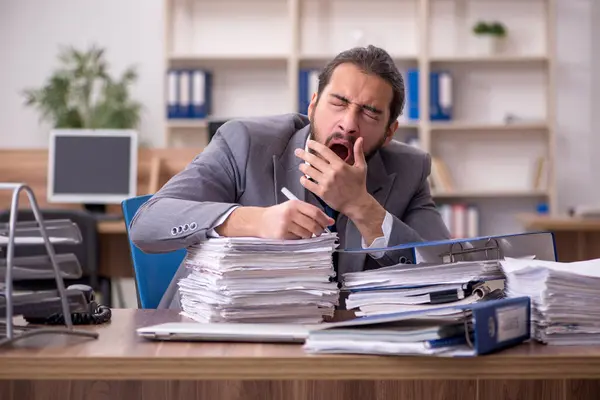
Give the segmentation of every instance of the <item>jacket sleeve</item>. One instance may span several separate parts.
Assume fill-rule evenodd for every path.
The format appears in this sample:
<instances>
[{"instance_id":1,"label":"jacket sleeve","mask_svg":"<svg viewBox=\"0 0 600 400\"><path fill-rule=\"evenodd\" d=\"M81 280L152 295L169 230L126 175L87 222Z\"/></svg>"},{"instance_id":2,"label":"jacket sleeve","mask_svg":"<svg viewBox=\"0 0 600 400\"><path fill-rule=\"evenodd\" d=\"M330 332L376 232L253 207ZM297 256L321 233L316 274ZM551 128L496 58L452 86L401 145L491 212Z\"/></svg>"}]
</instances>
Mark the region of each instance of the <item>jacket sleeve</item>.
<instances>
[{"instance_id":1,"label":"jacket sleeve","mask_svg":"<svg viewBox=\"0 0 600 400\"><path fill-rule=\"evenodd\" d=\"M145 253L161 253L173 251L204 241L222 215L235 206L241 190L240 183L244 181L243 170L239 165L245 165L248 149L247 137L244 132L236 131L238 152L234 154L224 137L225 132L236 129L236 125L229 123L220 128L223 134L217 134L203 152L197 156L185 169L173 177L147 202L140 208L132 220L130 227L130 240Z\"/></svg>"},{"instance_id":2,"label":"jacket sleeve","mask_svg":"<svg viewBox=\"0 0 600 400\"><path fill-rule=\"evenodd\" d=\"M412 198L406 212L401 218L392 214L393 220L392 228L388 244L389 247L407 243L425 241L450 239L451 235L436 207L430 192L429 185L427 179L431 170L431 157L428 154L424 159L424 166L420 184L418 189ZM405 250L386 251L382 258L374 258L380 265L385 266L395 265L407 259L412 258L412 252Z\"/></svg>"}]
</instances>

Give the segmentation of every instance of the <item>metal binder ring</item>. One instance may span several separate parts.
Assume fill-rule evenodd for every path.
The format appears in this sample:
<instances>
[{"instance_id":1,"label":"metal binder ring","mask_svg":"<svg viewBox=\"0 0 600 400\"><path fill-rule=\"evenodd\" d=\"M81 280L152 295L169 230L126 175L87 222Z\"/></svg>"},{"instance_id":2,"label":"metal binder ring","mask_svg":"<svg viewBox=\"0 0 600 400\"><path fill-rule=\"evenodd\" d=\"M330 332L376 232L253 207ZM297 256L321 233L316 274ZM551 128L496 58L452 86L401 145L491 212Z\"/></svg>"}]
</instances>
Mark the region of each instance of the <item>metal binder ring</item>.
<instances>
[{"instance_id":1,"label":"metal binder ring","mask_svg":"<svg viewBox=\"0 0 600 400\"><path fill-rule=\"evenodd\" d=\"M448 254L450 258L449 262L456 262L455 257L456 254L453 251L454 244L455 245L459 245L460 247L458 254L461 254L464 250L463 244L459 242L460 243L453 243L450 245Z\"/></svg>"},{"instance_id":2,"label":"metal binder ring","mask_svg":"<svg viewBox=\"0 0 600 400\"><path fill-rule=\"evenodd\" d=\"M486 259L489 260L491 259L488 254L488 250L491 250L490 245L493 241L494 246L493 250L497 251L496 252L496 258L494 259L498 260L502 259L501 254L501 249L497 239L493 238L488 238L485 245L485 249Z\"/></svg>"}]
</instances>

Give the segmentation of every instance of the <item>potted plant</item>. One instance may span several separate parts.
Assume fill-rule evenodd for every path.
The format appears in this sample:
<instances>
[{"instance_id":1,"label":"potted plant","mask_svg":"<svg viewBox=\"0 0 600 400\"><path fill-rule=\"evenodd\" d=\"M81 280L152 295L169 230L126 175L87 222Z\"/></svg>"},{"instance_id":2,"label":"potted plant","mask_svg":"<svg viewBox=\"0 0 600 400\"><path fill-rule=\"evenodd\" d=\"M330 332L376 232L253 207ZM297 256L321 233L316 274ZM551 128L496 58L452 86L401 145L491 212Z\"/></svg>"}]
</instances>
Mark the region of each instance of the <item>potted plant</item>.
<instances>
[{"instance_id":1,"label":"potted plant","mask_svg":"<svg viewBox=\"0 0 600 400\"><path fill-rule=\"evenodd\" d=\"M71 47L61 49L58 56L61 66L51 74L46 83L40 88L24 90L24 94L27 106L35 107L41 114L41 119L47 121L56 129L92 129L96 130L109 129L136 129L140 120L141 104L130 97L129 88L137 79L137 73L134 67L127 68L118 79L108 74L108 65L105 59L105 50L94 45L84 52Z\"/></svg>"},{"instance_id":2,"label":"potted plant","mask_svg":"<svg viewBox=\"0 0 600 400\"><path fill-rule=\"evenodd\" d=\"M473 32L477 38L476 42L477 44L477 54L482 55L491 55L503 52L506 37L507 35L507 31L504 25L497 21L488 22L480 21L473 26Z\"/></svg>"}]
</instances>

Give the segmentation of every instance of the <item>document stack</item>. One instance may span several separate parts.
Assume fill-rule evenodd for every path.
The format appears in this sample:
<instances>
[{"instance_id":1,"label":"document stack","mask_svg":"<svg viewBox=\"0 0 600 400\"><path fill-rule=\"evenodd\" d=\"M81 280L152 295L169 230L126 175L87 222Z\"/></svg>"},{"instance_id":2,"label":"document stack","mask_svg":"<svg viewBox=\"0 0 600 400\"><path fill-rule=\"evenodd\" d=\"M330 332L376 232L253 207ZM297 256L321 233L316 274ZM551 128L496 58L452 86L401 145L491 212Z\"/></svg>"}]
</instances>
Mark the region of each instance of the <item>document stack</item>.
<instances>
[{"instance_id":1,"label":"document stack","mask_svg":"<svg viewBox=\"0 0 600 400\"><path fill-rule=\"evenodd\" d=\"M349 293L346 302L346 309L354 309L357 316L367 316L391 313L415 311L438 307L443 304L464 305L483 300L495 299L503 297L504 278L498 260L484 260L480 261L463 261L444 264L427 263L417 264L400 264L380 269L344 274L343 289Z\"/></svg>"},{"instance_id":2,"label":"document stack","mask_svg":"<svg viewBox=\"0 0 600 400\"><path fill-rule=\"evenodd\" d=\"M519 259L507 258L501 263L506 276L506 293L507 297L530 296L532 305L531 321L532 327L532 336L539 341L551 345L600 345L600 259L567 263L529 259Z\"/></svg>"},{"instance_id":3,"label":"document stack","mask_svg":"<svg viewBox=\"0 0 600 400\"><path fill-rule=\"evenodd\" d=\"M471 356L485 354L518 344L530 338L530 300L527 296L519 298L500 299L466 305L440 306L431 309L365 317L343 322L326 324L310 331L304 346L305 351L312 353L342 353L392 355Z\"/></svg>"},{"instance_id":4,"label":"document stack","mask_svg":"<svg viewBox=\"0 0 600 400\"><path fill-rule=\"evenodd\" d=\"M189 248L185 261L189 274L178 282L182 314L196 321L211 323L216 322L283 323L313 324L322 322L324 317L333 315L339 296L332 259L337 239L337 234L324 233L320 236L301 240L283 240L248 238L213 238Z\"/></svg>"}]
</instances>

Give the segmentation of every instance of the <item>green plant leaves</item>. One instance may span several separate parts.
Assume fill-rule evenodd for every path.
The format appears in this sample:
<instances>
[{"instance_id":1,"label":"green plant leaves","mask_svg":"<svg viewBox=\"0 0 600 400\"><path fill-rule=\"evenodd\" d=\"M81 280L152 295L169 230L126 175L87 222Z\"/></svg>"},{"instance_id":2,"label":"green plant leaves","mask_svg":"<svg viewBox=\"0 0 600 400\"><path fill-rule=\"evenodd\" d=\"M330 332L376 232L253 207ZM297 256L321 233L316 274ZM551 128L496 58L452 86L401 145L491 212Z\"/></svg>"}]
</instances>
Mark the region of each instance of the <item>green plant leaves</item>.
<instances>
[{"instance_id":1,"label":"green plant leaves","mask_svg":"<svg viewBox=\"0 0 600 400\"><path fill-rule=\"evenodd\" d=\"M41 119L48 121L56 128L93 129L134 129L139 124L142 104L130 98L130 87L139 79L136 69L132 67L127 68L118 79L112 78L108 72L108 64L105 59L105 50L94 45L84 52L72 47L62 47L58 57L60 68L53 72L43 87L36 89L27 89L23 91L26 105L37 109L40 113Z\"/></svg>"},{"instance_id":2,"label":"green plant leaves","mask_svg":"<svg viewBox=\"0 0 600 400\"><path fill-rule=\"evenodd\" d=\"M507 33L505 26L501 23L497 21L488 22L480 21L473 28L473 32L477 35L485 35L485 34L493 36L501 37L505 37Z\"/></svg>"}]
</instances>

